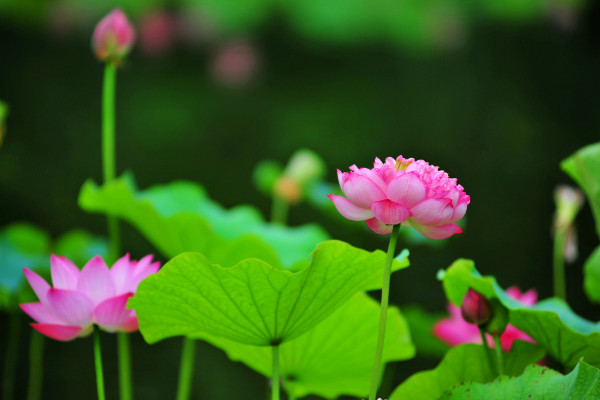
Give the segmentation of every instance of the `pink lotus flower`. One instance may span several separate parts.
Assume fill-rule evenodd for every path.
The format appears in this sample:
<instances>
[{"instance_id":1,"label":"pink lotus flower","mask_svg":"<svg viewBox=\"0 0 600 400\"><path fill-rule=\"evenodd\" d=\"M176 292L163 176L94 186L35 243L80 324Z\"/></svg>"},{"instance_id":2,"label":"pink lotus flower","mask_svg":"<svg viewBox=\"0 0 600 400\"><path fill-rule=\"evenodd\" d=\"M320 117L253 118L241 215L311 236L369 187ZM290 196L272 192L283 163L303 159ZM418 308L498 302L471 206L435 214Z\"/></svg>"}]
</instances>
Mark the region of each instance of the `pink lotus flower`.
<instances>
[{"instance_id":1,"label":"pink lotus flower","mask_svg":"<svg viewBox=\"0 0 600 400\"><path fill-rule=\"evenodd\" d=\"M377 234L390 234L394 225L399 224L412 227L425 236L432 239L443 239L463 231L455 223L463 217L471 199L453 177L449 178L448 174L422 160L406 159L400 156L396 159L388 157L384 164L379 158L375 158L374 169L359 168L355 165L350 167L351 172L343 173L338 169L338 177L342 192L347 196L328 195L342 216L350 220L358 221L365 220L368 227Z\"/></svg>"},{"instance_id":2,"label":"pink lotus flower","mask_svg":"<svg viewBox=\"0 0 600 400\"><path fill-rule=\"evenodd\" d=\"M481 338L478 326L467 322L461 317L461 309L449 303L448 308L450 314L450 318L444 319L436 323L434 327L434 334L443 341L453 346L468 343L481 343ZM506 352L510 350L515 340L521 340L536 343L533 339L526 334L515 327L509 324L504 332L500 337L502 350ZM526 305L534 305L537 300L537 293L534 288L524 293L517 287L510 287L505 291L510 297ZM490 335L485 335L490 346L494 346L493 340Z\"/></svg>"},{"instance_id":3,"label":"pink lotus flower","mask_svg":"<svg viewBox=\"0 0 600 400\"><path fill-rule=\"evenodd\" d=\"M92 43L96 56L102 61L117 62L121 61L129 52L135 40L135 31L123 11L117 8L112 11L99 22L96 27L93 34Z\"/></svg>"},{"instance_id":4,"label":"pink lotus flower","mask_svg":"<svg viewBox=\"0 0 600 400\"><path fill-rule=\"evenodd\" d=\"M92 258L80 271L68 258L52 255L50 259L53 288L35 272L24 267L24 274L41 302L21 304L21 309L36 321L30 325L42 334L57 340L66 341L85 336L91 332L94 323L107 332L121 331L130 332L138 329L137 317L134 310L126 310L126 303L135 292L139 283L150 274L157 272L160 266L159 262L152 262L152 255L148 255L139 261L131 260L128 253L116 262L110 270L102 258L98 256Z\"/></svg>"}]
</instances>

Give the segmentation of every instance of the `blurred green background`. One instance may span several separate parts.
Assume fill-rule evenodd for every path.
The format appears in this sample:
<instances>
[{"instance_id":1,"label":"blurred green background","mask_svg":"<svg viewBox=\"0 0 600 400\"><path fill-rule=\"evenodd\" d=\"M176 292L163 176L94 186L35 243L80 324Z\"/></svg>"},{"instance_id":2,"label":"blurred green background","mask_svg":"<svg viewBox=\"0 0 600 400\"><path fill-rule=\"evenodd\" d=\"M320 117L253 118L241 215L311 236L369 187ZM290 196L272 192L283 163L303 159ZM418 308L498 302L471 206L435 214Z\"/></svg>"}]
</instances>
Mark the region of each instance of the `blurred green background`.
<instances>
[{"instance_id":1,"label":"blurred green background","mask_svg":"<svg viewBox=\"0 0 600 400\"><path fill-rule=\"evenodd\" d=\"M411 247L411 268L392 276L392 302L399 305L417 303L432 311L444 311L447 302L434 273L459 257L473 258L482 273L496 275L501 285L537 289L542 299L551 295L553 188L559 183L572 183L557 164L581 146L596 141L600 130L598 69L600 65L600 4L581 0L404 0L371 2L364 0L284 0L77 1L0 0L0 98L11 106L0 148L0 227L19 220L35 223L56 236L78 226L103 236L106 222L102 216L86 214L77 207L77 194L86 177L101 180L100 125L101 64L91 54L90 39L95 23L117 4L128 13L138 29L138 44L117 77L117 171L133 170L141 188L178 179L199 181L214 199L229 207L242 203L256 204L268 217L271 202L257 191L251 179L254 166L266 157L284 163L297 148L306 147L322 155L328 167L328 180L336 182L336 168L346 170L349 165L369 166L375 157L403 155L428 160L458 179L472 198L463 235L451 238L443 248ZM67 343L46 341L44 398L79 399L93 397L92 343L90 338ZM197 399L265 398L266 380L239 363L230 363L221 351L204 344L198 347L194 389ZM136 398L152 400L174 398L181 341L174 338L149 347L135 333L133 351ZM582 293L582 262L597 244L590 208L586 205L577 219L580 257L567 269L569 301L577 313L594 321L600 317ZM370 250L386 246L386 240L363 228L351 229L305 204L292 208L289 223L321 222L333 237ZM103 335L109 399L117 398L115 337ZM389 388L421 368L433 366L435 361L418 359L400 363L388 371ZM123 224L124 247L137 257L155 251L135 230ZM23 314L23 356L19 364L20 388L16 398L24 397L27 373L26 345L29 333ZM0 316L0 354L4 354L7 316Z\"/></svg>"}]
</instances>

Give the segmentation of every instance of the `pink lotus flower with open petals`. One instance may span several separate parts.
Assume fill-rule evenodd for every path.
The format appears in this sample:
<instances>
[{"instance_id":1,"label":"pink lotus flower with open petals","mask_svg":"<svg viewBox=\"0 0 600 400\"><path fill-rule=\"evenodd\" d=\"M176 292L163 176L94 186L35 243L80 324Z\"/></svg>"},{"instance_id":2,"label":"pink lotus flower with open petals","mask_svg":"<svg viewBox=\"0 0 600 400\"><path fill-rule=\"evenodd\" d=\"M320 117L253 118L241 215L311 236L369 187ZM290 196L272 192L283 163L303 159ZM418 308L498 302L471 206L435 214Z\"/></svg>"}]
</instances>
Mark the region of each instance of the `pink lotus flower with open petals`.
<instances>
[{"instance_id":1,"label":"pink lotus flower with open petals","mask_svg":"<svg viewBox=\"0 0 600 400\"><path fill-rule=\"evenodd\" d=\"M30 325L44 335L57 340L66 341L89 334L96 323L104 331L113 332L117 331L130 332L139 329L135 311L126 309L126 303L135 292L139 283L150 274L157 272L160 266L159 262L152 262L153 255L148 255L139 261L131 260L128 253L116 262L110 270L101 256L95 256L80 271L68 258L52 255L50 259L53 288L35 272L24 267L24 274L40 301L36 303L20 304L21 309L36 321Z\"/></svg>"},{"instance_id":2,"label":"pink lotus flower with open petals","mask_svg":"<svg viewBox=\"0 0 600 400\"><path fill-rule=\"evenodd\" d=\"M389 157L383 163L379 158L375 158L374 169L359 168L355 165L350 167L351 172L343 173L338 169L338 177L341 188L346 197L335 195L328 195L341 215L349 220L358 221L366 220L367 226L376 233L384 235L392 232L393 225L399 224L412 227L425 236L432 239L444 239L463 231L455 223L465 215L470 199L461 185L457 185L457 180L438 168L422 160L406 159L399 155L396 159Z\"/></svg>"},{"instance_id":3,"label":"pink lotus flower with open petals","mask_svg":"<svg viewBox=\"0 0 600 400\"><path fill-rule=\"evenodd\" d=\"M449 303L448 308L450 313L450 317L437 322L434 327L434 334L443 341L453 346L468 343L481 343L481 338L479 329L476 325L466 322L461 315L461 309ZM501 346L503 351L509 351L512 347L515 340L521 340L536 343L533 339L526 334L515 327L509 324L504 332L500 335ZM526 305L534 305L537 300L537 293L534 288L524 293L517 287L510 287L505 291L510 297ZM491 335L486 335L487 340L489 345L493 347L494 343Z\"/></svg>"}]
</instances>

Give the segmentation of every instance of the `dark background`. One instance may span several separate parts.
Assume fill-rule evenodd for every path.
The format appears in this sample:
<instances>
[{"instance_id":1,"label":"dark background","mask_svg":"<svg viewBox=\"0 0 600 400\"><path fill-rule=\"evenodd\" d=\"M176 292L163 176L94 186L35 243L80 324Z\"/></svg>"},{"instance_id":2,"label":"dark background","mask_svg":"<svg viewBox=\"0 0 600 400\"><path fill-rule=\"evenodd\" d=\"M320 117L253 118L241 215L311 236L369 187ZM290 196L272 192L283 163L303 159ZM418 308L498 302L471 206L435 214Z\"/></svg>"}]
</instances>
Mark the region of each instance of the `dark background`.
<instances>
[{"instance_id":1,"label":"dark background","mask_svg":"<svg viewBox=\"0 0 600 400\"><path fill-rule=\"evenodd\" d=\"M482 273L495 275L502 286L518 285L523 289L536 288L541 298L551 296L553 190L558 183L573 183L559 168L559 162L579 148L597 140L599 129L600 6L594 2L565 6L558 11L502 15L467 13L456 28L461 34L425 35L407 23L402 38L371 34L362 25L345 24L336 32L334 24L311 32L297 27L320 23L300 14L306 24L295 23L278 7L257 23L225 26L219 32L192 40L175 40L159 52L135 50L118 75L117 158L119 172L129 169L135 173L140 188L180 179L199 181L217 201L228 207L244 203L256 205L268 216L271 202L256 190L251 178L254 166L266 157L284 163L294 151L305 146L322 155L328 167L328 180L336 182L335 168L346 170L349 165L370 166L374 158L400 155L425 159L458 178L471 198L464 234L451 238L443 248L411 247L411 268L392 276L392 304L417 303L432 311L443 311L447 302L435 273L459 257L473 258ZM85 178L101 179L100 126L100 100L103 66L93 58L89 43L95 21L113 7L100 1L76 23L58 23L53 4L70 11L68 2L22 7L5 0L0 6L0 99L11 105L4 142L0 150L0 227L19 220L35 223L56 236L78 226L105 235L105 218L85 213L77 207L77 194ZM91 337L67 343L46 340L44 398L79 399L93 397L94 378ZM265 398L265 380L241 364L229 362L221 351L199 343L194 386L195 399ZM133 357L136 399L173 399L180 353L180 339L176 338L148 347L138 333L134 335ZM590 210L587 204L577 218L580 257L567 269L568 299L577 314L598 321L600 312L589 303L582 290L582 263L598 243ZM386 240L364 229L352 230L305 204L291 209L290 224L320 222L333 237L370 250L386 246ZM258 64L241 83L215 78L214 59L231 40L244 40ZM117 398L115 336L102 335L109 400ZM124 248L138 257L155 250L134 230L123 224ZM18 398L25 398L29 330L23 314ZM436 364L430 360L411 360L398 364L393 379L396 383L420 369ZM174 1L162 7L155 1L153 10L166 10L171 16L186 14ZM4 354L8 315L1 314L0 354ZM142 22L147 9L131 7L134 23ZM443 13L438 22L448 22Z\"/></svg>"}]
</instances>

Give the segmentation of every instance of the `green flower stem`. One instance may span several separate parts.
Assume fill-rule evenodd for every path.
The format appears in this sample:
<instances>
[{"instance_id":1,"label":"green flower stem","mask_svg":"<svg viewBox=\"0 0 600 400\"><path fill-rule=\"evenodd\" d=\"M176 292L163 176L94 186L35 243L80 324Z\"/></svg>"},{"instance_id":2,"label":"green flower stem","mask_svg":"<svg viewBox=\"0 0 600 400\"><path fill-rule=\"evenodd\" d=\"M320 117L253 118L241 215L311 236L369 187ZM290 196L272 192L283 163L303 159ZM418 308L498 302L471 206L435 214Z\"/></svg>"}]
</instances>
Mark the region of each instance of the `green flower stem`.
<instances>
[{"instance_id":1,"label":"green flower stem","mask_svg":"<svg viewBox=\"0 0 600 400\"><path fill-rule=\"evenodd\" d=\"M390 239L384 271L382 289L379 327L377 344L371 381L369 400L375 400L376 398L378 384L382 358L387 319L387 311L389 300L390 279L391 273L391 267L394 257L400 227L399 223L398 225L394 225Z\"/></svg>"},{"instance_id":2,"label":"green flower stem","mask_svg":"<svg viewBox=\"0 0 600 400\"><path fill-rule=\"evenodd\" d=\"M106 63L104 77L102 99L102 152L103 178L105 183L114 179L116 174L115 139L115 103L116 81L116 66L112 63ZM110 243L110 247L109 258L110 262L115 262L120 252L120 236L118 222L114 216L108 216L108 227Z\"/></svg>"},{"instance_id":3,"label":"green flower stem","mask_svg":"<svg viewBox=\"0 0 600 400\"><path fill-rule=\"evenodd\" d=\"M43 352L45 341L44 336L34 331L31 332L30 347L30 352L29 356L30 360L29 369L29 383L27 396L27 400L37 400L41 399L41 395L43 378Z\"/></svg>"},{"instance_id":4,"label":"green flower stem","mask_svg":"<svg viewBox=\"0 0 600 400\"><path fill-rule=\"evenodd\" d=\"M485 333L485 329L482 325L478 326L480 333L482 341L482 348L484 352L490 366L490 369L492 372L496 370L496 367L493 361L491 354L491 350L489 347L486 337Z\"/></svg>"},{"instance_id":5,"label":"green flower stem","mask_svg":"<svg viewBox=\"0 0 600 400\"><path fill-rule=\"evenodd\" d=\"M282 225L286 225L287 217L289 209L289 204L287 200L275 193L273 196L271 214L271 222Z\"/></svg>"},{"instance_id":6,"label":"green flower stem","mask_svg":"<svg viewBox=\"0 0 600 400\"><path fill-rule=\"evenodd\" d=\"M195 359L195 352L196 346L195 340L185 337L183 341L182 356L180 366L179 378L177 394L176 400L188 400L190 397L194 363Z\"/></svg>"},{"instance_id":7,"label":"green flower stem","mask_svg":"<svg viewBox=\"0 0 600 400\"><path fill-rule=\"evenodd\" d=\"M118 344L119 379L120 395L120 400L130 400L133 398L133 394L131 374L131 364L129 334L122 332L118 332L117 336Z\"/></svg>"},{"instance_id":8,"label":"green flower stem","mask_svg":"<svg viewBox=\"0 0 600 400\"><path fill-rule=\"evenodd\" d=\"M18 348L20 336L21 324L21 312L14 312L10 314L9 325L9 330L6 345L6 355L2 385L2 399L12 400L14 395L15 379L15 375L18 359Z\"/></svg>"},{"instance_id":9,"label":"green flower stem","mask_svg":"<svg viewBox=\"0 0 600 400\"><path fill-rule=\"evenodd\" d=\"M98 400L105 400L104 378L101 353L99 328L95 327L94 330L94 353L96 376L97 386Z\"/></svg>"},{"instance_id":10,"label":"green flower stem","mask_svg":"<svg viewBox=\"0 0 600 400\"><path fill-rule=\"evenodd\" d=\"M557 229L554 240L553 257L553 270L554 292L554 296L566 301L565 263L564 254L567 237L567 232Z\"/></svg>"},{"instance_id":11,"label":"green flower stem","mask_svg":"<svg viewBox=\"0 0 600 400\"><path fill-rule=\"evenodd\" d=\"M503 354L501 345L500 336L498 335L493 335L494 340L496 357L498 374L500 376L504 374L503 365Z\"/></svg>"},{"instance_id":12,"label":"green flower stem","mask_svg":"<svg viewBox=\"0 0 600 400\"><path fill-rule=\"evenodd\" d=\"M272 367L272 393L271 400L280 400L280 384L279 361L279 346L277 345L272 346L272 360L273 358Z\"/></svg>"}]
</instances>

